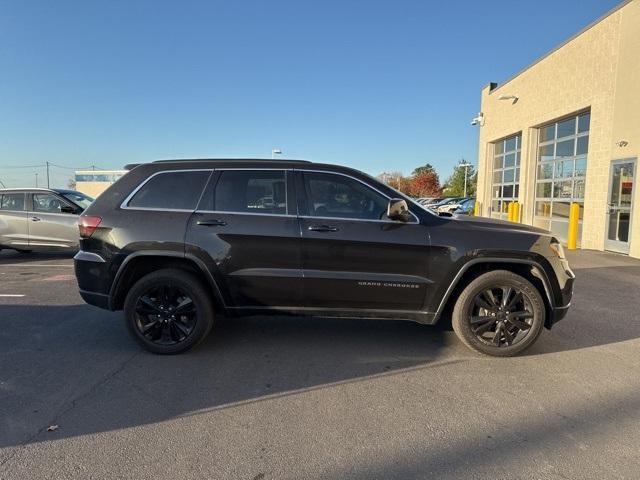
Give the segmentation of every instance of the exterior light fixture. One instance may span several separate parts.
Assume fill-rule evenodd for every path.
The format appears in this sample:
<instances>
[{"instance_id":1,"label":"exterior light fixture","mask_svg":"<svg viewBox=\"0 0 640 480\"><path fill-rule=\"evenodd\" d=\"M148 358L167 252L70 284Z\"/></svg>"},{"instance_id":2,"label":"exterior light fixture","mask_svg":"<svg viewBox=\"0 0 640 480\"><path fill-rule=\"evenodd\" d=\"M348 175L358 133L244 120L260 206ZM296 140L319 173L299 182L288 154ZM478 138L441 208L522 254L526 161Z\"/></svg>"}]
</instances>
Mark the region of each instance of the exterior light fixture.
<instances>
[{"instance_id":1,"label":"exterior light fixture","mask_svg":"<svg viewBox=\"0 0 640 480\"><path fill-rule=\"evenodd\" d=\"M273 148L271 152L271 158L274 159L275 157L275 155L280 155L282 154L282 150L277 148Z\"/></svg>"},{"instance_id":2,"label":"exterior light fixture","mask_svg":"<svg viewBox=\"0 0 640 480\"><path fill-rule=\"evenodd\" d=\"M473 126L478 126L476 125L483 126L484 124L484 116L482 112L479 112L477 116L474 118L472 120L470 124Z\"/></svg>"}]
</instances>

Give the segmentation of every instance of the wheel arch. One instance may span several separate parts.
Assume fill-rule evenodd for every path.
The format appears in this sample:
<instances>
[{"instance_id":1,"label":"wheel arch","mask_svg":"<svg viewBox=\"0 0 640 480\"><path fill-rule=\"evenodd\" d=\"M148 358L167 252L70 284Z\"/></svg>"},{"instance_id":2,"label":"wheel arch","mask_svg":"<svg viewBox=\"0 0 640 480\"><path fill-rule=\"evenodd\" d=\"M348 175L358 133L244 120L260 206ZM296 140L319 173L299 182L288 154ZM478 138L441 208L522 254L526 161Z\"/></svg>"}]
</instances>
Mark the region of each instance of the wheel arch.
<instances>
[{"instance_id":1,"label":"wheel arch","mask_svg":"<svg viewBox=\"0 0 640 480\"><path fill-rule=\"evenodd\" d=\"M470 260L457 272L440 303L434 317L433 323L437 323L443 318L450 320L455 302L461 292L471 281L484 273L496 270L506 270L521 276L530 281L540 292L545 305L545 327L550 328L554 308L556 304L553 285L544 267L540 262L530 259L514 259L482 257Z\"/></svg>"},{"instance_id":2,"label":"wheel arch","mask_svg":"<svg viewBox=\"0 0 640 480\"><path fill-rule=\"evenodd\" d=\"M218 286L213 277L202 261L195 257L179 252L153 250L155 251L138 251L127 256L120 266L115 276L109 295L110 299L109 306L110 310L122 310L126 293L135 282L147 274L162 268L175 268L187 271L197 276L212 294L213 306L216 311L221 311L225 309L225 304Z\"/></svg>"}]
</instances>

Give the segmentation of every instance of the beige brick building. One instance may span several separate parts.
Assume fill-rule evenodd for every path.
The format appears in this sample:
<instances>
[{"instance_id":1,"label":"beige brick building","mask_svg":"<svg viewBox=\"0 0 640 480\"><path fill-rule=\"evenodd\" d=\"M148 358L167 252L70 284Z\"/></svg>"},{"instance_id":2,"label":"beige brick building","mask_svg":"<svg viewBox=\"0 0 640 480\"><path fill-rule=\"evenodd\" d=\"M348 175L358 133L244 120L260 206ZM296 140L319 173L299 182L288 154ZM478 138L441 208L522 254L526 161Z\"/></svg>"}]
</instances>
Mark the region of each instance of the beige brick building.
<instances>
[{"instance_id":1,"label":"beige brick building","mask_svg":"<svg viewBox=\"0 0 640 480\"><path fill-rule=\"evenodd\" d=\"M479 155L478 198L483 216L506 217L506 205L511 201L521 202L521 222L552 230L562 239L566 239L570 202L578 203L581 208L579 242L583 248L616 251L640 258L640 192L634 181L638 174L638 158L640 154L640 0L628 0L501 85L490 84L482 90L481 101Z\"/></svg>"},{"instance_id":2,"label":"beige brick building","mask_svg":"<svg viewBox=\"0 0 640 480\"><path fill-rule=\"evenodd\" d=\"M75 189L94 198L98 196L108 188L112 184L128 172L125 170L83 170L75 172Z\"/></svg>"}]
</instances>

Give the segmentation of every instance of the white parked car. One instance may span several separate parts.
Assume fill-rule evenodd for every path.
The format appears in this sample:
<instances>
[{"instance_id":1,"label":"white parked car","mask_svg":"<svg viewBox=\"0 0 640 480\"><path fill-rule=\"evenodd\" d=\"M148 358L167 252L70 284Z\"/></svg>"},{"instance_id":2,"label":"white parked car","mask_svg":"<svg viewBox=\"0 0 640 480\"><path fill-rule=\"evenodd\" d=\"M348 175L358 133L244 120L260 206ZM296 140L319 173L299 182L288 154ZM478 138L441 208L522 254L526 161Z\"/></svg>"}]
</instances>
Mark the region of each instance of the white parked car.
<instances>
[{"instance_id":1,"label":"white parked car","mask_svg":"<svg viewBox=\"0 0 640 480\"><path fill-rule=\"evenodd\" d=\"M73 250L78 249L79 242L78 217L92 202L93 198L73 190L25 188L21 189L0 189L0 249L5 248L14 249L21 252L56 249Z\"/></svg>"}]
</instances>

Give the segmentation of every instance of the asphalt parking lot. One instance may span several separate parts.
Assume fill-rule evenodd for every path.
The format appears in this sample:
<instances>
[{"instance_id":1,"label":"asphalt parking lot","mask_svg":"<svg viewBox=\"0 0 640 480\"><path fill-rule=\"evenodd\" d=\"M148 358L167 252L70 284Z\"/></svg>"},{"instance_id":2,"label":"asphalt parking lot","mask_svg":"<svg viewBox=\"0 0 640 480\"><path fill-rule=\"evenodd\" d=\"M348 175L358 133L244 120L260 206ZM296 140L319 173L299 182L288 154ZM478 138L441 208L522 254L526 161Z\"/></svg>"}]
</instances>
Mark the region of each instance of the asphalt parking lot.
<instances>
[{"instance_id":1,"label":"asphalt parking lot","mask_svg":"<svg viewBox=\"0 0 640 480\"><path fill-rule=\"evenodd\" d=\"M580 251L569 256L577 277L573 306L568 316L523 356L510 359L485 358L464 348L450 331L410 323L282 317L254 317L224 322L199 349L182 356L162 357L143 352L128 336L119 313L107 312L85 305L77 294L71 257L62 255L23 255L0 251L0 479L124 478L149 479L312 479L507 478L530 479L639 478L640 464L640 261L602 252Z\"/></svg>"}]
</instances>

